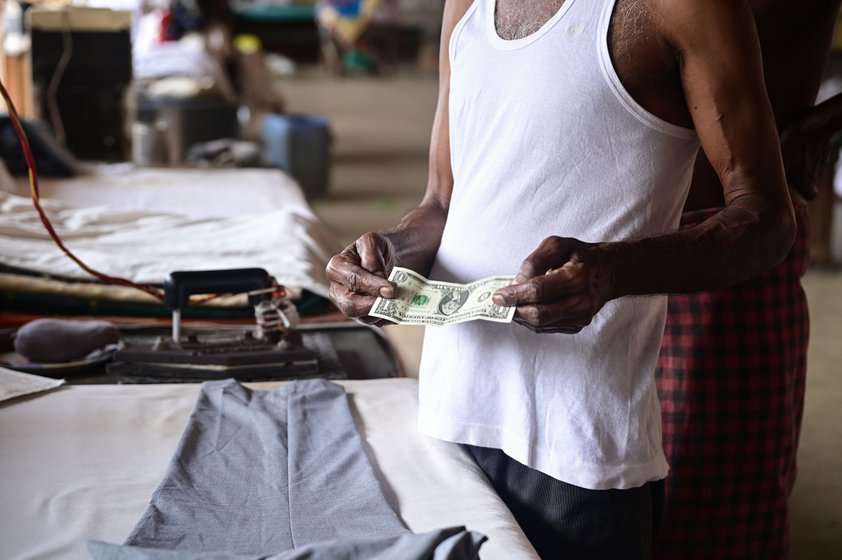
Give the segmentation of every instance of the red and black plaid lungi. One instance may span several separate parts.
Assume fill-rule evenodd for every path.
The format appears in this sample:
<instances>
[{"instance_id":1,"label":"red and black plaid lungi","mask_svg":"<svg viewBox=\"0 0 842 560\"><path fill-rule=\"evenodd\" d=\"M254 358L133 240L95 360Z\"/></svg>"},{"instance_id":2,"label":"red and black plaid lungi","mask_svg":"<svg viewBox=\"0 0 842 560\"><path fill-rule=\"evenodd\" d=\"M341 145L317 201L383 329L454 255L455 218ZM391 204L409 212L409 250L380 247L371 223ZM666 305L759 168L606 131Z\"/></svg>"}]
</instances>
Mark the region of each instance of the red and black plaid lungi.
<instances>
[{"instance_id":1,"label":"red and black plaid lungi","mask_svg":"<svg viewBox=\"0 0 842 560\"><path fill-rule=\"evenodd\" d=\"M784 261L768 272L728 289L669 297L668 317L656 377L662 409L664 449L671 468L666 480L663 519L655 546L656 559L787 559L789 539L788 501L796 475L796 455L803 408L809 323L807 303L800 281L809 263L807 207L797 206L798 238ZM719 210L684 213L682 227L703 221Z\"/></svg>"}]
</instances>

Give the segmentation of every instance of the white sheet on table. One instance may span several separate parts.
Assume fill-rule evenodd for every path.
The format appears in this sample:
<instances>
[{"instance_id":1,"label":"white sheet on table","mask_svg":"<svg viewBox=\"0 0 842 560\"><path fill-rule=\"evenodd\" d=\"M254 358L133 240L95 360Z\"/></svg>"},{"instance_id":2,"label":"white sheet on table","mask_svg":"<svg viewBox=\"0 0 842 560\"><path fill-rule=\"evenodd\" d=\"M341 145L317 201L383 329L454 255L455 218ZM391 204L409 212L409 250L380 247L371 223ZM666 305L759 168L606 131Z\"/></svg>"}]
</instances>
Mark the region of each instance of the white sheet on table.
<instances>
[{"instance_id":1,"label":"white sheet on table","mask_svg":"<svg viewBox=\"0 0 842 560\"><path fill-rule=\"evenodd\" d=\"M260 169L250 170L130 169L124 166L110 166L91 176L41 182L41 203L64 243L88 265L108 275L128 278L137 282L162 282L171 271L263 267L284 285L303 288L325 297L328 291L323 268L340 247L322 223L313 214L295 183L280 171ZM45 231L28 197L0 192L0 259L8 265L71 278L87 279L91 278L60 251ZM60 195L62 200L49 199L49 195Z\"/></svg>"},{"instance_id":2,"label":"white sheet on table","mask_svg":"<svg viewBox=\"0 0 842 560\"><path fill-rule=\"evenodd\" d=\"M32 399L15 400L0 406L0 518L15 521L0 524L0 558L84 558L87 538L121 543L142 514L156 485L161 480L197 397L199 385L116 385L68 386ZM432 439L417 433L417 382L411 378L341 382L348 391L353 413L373 465L389 501L410 529L419 532L458 524L490 536L481 553L484 560L538 558L511 515L472 460L459 446ZM270 388L279 384L250 384L252 388Z\"/></svg>"},{"instance_id":3,"label":"white sheet on table","mask_svg":"<svg viewBox=\"0 0 842 560\"><path fill-rule=\"evenodd\" d=\"M63 379L55 379L21 372L0 367L0 402L18 397L51 390L60 386L65 383Z\"/></svg>"},{"instance_id":4,"label":"white sheet on table","mask_svg":"<svg viewBox=\"0 0 842 560\"><path fill-rule=\"evenodd\" d=\"M105 206L127 210L158 211L178 214L194 218L218 218L284 210L315 219L313 214L298 184L291 176L277 169L247 168L231 169L175 168L139 168L131 164L104 164L88 166L82 175L71 178L42 178L38 181L41 197L58 199L75 206ZM27 177L17 177L12 183L6 182L2 189L9 193L28 197L30 190Z\"/></svg>"}]
</instances>

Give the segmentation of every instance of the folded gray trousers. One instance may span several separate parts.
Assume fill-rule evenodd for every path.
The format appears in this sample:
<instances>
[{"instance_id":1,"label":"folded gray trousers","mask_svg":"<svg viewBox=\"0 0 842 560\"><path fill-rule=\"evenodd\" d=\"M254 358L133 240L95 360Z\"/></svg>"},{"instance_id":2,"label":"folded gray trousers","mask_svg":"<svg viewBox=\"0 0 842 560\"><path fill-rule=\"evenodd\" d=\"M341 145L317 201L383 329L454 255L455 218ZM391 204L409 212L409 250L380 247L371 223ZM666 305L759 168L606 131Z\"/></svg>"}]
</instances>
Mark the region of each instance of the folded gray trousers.
<instances>
[{"instance_id":1,"label":"folded gray trousers","mask_svg":"<svg viewBox=\"0 0 842 560\"><path fill-rule=\"evenodd\" d=\"M167 549L173 553L221 553L223 557L277 557L282 552L330 542L334 548L346 542L361 555L348 550L335 557L362 558L376 556L397 542L404 554L413 537L425 537L418 541L419 558L474 558L485 537L457 527L432 536L434 542L450 543L448 554L427 555L422 549L430 550L431 535L412 535L388 504L358 435L343 386L321 379L295 381L270 391L252 391L233 380L205 382L164 479L152 496L149 507L124 544L135 548L136 556L124 547L92 543L88 548L95 558L169 558L177 556L151 554L157 549Z\"/></svg>"}]
</instances>

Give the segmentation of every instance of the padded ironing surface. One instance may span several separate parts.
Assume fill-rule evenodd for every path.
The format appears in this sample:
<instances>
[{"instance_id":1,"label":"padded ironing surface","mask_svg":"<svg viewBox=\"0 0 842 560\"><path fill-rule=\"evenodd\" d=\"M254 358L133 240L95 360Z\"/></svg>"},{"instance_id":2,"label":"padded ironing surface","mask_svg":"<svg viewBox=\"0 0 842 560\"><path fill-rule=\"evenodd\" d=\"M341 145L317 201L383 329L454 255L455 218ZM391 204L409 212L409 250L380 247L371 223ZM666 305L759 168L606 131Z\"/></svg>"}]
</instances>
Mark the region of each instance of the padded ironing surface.
<instances>
[{"instance_id":1,"label":"padded ironing surface","mask_svg":"<svg viewBox=\"0 0 842 560\"><path fill-rule=\"evenodd\" d=\"M199 385L107 385L65 386L50 392L0 403L0 519L0 558L84 558L87 539L122 542L144 511L153 492L162 477L195 402ZM420 532L460 524L490 537L480 552L483 560L538 558L511 515L469 456L458 446L425 437L416 431L417 383L415 379L396 379L340 382L348 392L357 427L388 500L411 531ZM278 383L248 384L254 388L271 388Z\"/></svg>"}]
</instances>

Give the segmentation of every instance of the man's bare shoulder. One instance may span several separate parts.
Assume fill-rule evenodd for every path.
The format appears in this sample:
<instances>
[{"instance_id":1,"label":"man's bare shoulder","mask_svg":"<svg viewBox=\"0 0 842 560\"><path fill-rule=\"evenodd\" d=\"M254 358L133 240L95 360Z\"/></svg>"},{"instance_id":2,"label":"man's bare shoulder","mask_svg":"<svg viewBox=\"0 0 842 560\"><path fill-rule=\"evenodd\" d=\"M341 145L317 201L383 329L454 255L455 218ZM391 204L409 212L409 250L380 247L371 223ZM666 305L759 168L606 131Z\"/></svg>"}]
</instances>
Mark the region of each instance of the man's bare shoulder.
<instances>
[{"instance_id":1,"label":"man's bare shoulder","mask_svg":"<svg viewBox=\"0 0 842 560\"><path fill-rule=\"evenodd\" d=\"M652 14L652 23L657 31L665 36L678 50L709 42L726 28L742 27L746 30L754 32L749 3L745 0L639 0L646 3Z\"/></svg>"},{"instance_id":2,"label":"man's bare shoulder","mask_svg":"<svg viewBox=\"0 0 842 560\"><path fill-rule=\"evenodd\" d=\"M674 53L680 52L681 48L687 48L698 41L706 41L725 25L734 23L737 18L743 23L749 23L744 16L750 13L745 0L617 0L612 20L612 26L616 53L625 52L632 56L637 56L640 49L648 50L654 45L668 45L670 50Z\"/></svg>"},{"instance_id":3,"label":"man's bare shoulder","mask_svg":"<svg viewBox=\"0 0 842 560\"><path fill-rule=\"evenodd\" d=\"M444 16L445 22L449 22L454 25L462 18L474 2L474 0L447 0L444 4Z\"/></svg>"},{"instance_id":4,"label":"man's bare shoulder","mask_svg":"<svg viewBox=\"0 0 842 560\"><path fill-rule=\"evenodd\" d=\"M451 34L459 22L465 15L473 3L473 0L448 0L445 4L442 16L442 23L441 36L443 49L442 54L446 53L446 46L450 39Z\"/></svg>"}]
</instances>

